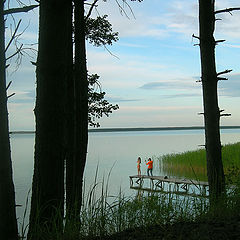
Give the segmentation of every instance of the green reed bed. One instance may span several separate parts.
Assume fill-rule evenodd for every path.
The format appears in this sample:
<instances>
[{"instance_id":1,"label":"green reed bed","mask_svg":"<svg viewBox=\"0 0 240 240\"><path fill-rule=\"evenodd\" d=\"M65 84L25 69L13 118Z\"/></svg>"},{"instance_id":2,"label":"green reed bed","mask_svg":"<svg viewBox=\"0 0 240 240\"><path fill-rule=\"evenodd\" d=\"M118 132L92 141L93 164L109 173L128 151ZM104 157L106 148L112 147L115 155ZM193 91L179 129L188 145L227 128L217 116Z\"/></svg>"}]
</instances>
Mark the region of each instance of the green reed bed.
<instances>
[{"instance_id":1,"label":"green reed bed","mask_svg":"<svg viewBox=\"0 0 240 240\"><path fill-rule=\"evenodd\" d=\"M207 198L190 197L171 194L151 193L146 193L142 192L133 197L125 197L120 189L118 196L111 196L108 192L108 184L104 184L104 180L100 183L95 183L84 198L84 202L80 214L80 219L75 222L68 222L68 218L61 221L66 222L63 234L56 227L56 230L42 233L40 230L41 239L52 240L67 240L94 239L96 236L103 240L107 236L130 229L146 229L152 226L157 226L160 228L164 228L169 225L187 222L192 223L202 222L209 219L209 217L213 217L209 211L209 204ZM218 218L227 219L225 218L239 217L240 207L239 199L240 195L240 188L238 187L230 191L224 202L224 206L219 213ZM58 215L56 213L56 222L59 222ZM37 226L39 227L41 231L41 226Z\"/></svg>"},{"instance_id":2,"label":"green reed bed","mask_svg":"<svg viewBox=\"0 0 240 240\"><path fill-rule=\"evenodd\" d=\"M162 194L150 193L135 197L125 197L120 191L119 196L115 197L105 195L104 191L102 191L103 195L93 201L91 199L87 198L81 213L81 223L80 234L81 238L87 237L90 238L96 236L107 236L129 229L143 228L154 225L172 224L178 221L194 221L198 217L206 213L208 208L208 199L183 197L170 194Z\"/></svg>"},{"instance_id":3,"label":"green reed bed","mask_svg":"<svg viewBox=\"0 0 240 240\"><path fill-rule=\"evenodd\" d=\"M60 214L56 214L56 223L60 221L64 222L64 233L58 229L56 224L56 230L41 232L41 226L37 226L38 234L45 237L41 239L54 240L67 240L92 239L97 236L103 239L107 236L130 229L144 229L153 226L165 227L176 223L205 221L212 217L211 212L209 212L209 203L207 198L183 196L177 195L171 193L165 194L152 192L148 193L140 191L134 193L135 195L131 197L125 197L120 188L118 196L112 196L109 192L110 172L106 181L103 178L101 182L97 177L97 170L94 182L88 191L84 190L83 203L79 218L74 222L63 219L59 219ZM240 181L233 188L228 191L224 205L219 213L223 219L236 217L240 218ZM228 144L223 152L229 156L237 161L234 156L238 154L238 149L239 143L232 148L228 149ZM188 159L199 159L194 162L201 166L201 157L197 158L197 156L204 156L201 149L199 154L193 153L187 153ZM22 240L26 235L26 230L22 235ZM183 158L183 163L187 158Z\"/></svg>"},{"instance_id":4,"label":"green reed bed","mask_svg":"<svg viewBox=\"0 0 240 240\"><path fill-rule=\"evenodd\" d=\"M170 154L164 155L159 158L160 167L165 174L174 176L200 180L207 180L206 159L206 154L205 149L199 149L201 150L182 152L184 153ZM236 143L234 144L228 144L223 146L222 151L222 155L224 170L226 174L232 171L238 171L240 168L240 143Z\"/></svg>"},{"instance_id":5,"label":"green reed bed","mask_svg":"<svg viewBox=\"0 0 240 240\"><path fill-rule=\"evenodd\" d=\"M107 236L129 229L144 228L153 225L160 224L158 225L170 224L184 219L189 221L193 221L199 216L205 214L208 208L208 200L203 198L198 198L178 196L170 193L168 194L147 193L142 191L135 192L135 195L131 197L126 197L120 188L118 196L112 196L108 190L109 186L110 172L105 182L104 178L101 182L97 181L97 170L94 183L88 192L84 197L84 200L80 216L80 230L79 235L81 239L85 238L90 239L96 236Z\"/></svg>"}]
</instances>

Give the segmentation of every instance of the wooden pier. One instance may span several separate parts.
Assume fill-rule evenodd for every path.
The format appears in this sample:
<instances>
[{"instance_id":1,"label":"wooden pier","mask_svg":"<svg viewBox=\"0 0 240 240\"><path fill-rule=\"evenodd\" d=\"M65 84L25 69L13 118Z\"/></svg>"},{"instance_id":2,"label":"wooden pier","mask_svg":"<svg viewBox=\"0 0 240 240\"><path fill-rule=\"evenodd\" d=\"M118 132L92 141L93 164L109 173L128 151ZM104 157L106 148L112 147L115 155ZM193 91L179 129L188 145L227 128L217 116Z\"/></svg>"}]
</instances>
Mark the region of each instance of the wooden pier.
<instances>
[{"instance_id":1,"label":"wooden pier","mask_svg":"<svg viewBox=\"0 0 240 240\"><path fill-rule=\"evenodd\" d=\"M172 193L185 195L194 196L207 196L207 194L208 182L192 180L188 179L182 179L172 178L165 176L152 176L142 175L140 176L136 175L132 175L134 176L129 176L130 180L130 188L138 190L153 191L168 193ZM150 181L150 183L148 187L144 186L144 181Z\"/></svg>"}]
</instances>

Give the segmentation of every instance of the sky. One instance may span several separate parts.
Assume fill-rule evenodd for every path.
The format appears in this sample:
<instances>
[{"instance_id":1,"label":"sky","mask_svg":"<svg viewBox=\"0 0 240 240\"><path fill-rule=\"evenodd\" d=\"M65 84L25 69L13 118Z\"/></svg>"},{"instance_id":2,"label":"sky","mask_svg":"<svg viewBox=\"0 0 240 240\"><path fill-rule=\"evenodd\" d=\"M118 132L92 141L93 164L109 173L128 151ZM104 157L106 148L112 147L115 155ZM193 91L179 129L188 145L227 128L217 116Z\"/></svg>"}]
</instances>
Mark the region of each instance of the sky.
<instances>
[{"instance_id":1,"label":"sky","mask_svg":"<svg viewBox=\"0 0 240 240\"><path fill-rule=\"evenodd\" d=\"M95 47L87 43L87 63L89 73L97 73L100 77L102 90L106 92L106 98L110 103L119 105L119 110L115 111L108 117L104 117L99 121L102 128L132 127L163 127L186 126L203 126L203 116L197 114L203 110L201 83L196 82L201 77L200 56L198 41L192 37L193 34L198 36L198 0L144 0L140 3L136 1L132 2L126 0L127 4L122 5L122 0L99 0L98 9L93 11L93 16L97 14L103 15L107 14L114 31L119 32L119 41L108 47ZM223 20L216 22L215 38L227 40L223 43L218 45L216 49L216 57L217 71L223 71L227 69L232 69L231 74L226 75L229 81L220 81L218 85L219 101L219 107L233 116L221 118L221 125L240 125L240 113L239 109L240 93L240 11L236 11L231 14L227 13L217 16ZM36 81L35 68L30 61L36 61L37 52L26 50L26 54L22 58L21 64L17 66L16 59L12 59L7 70L7 82L12 81L8 94L15 93L15 95L9 99L8 103L10 130L35 130L34 114ZM28 13L15 15L15 21L22 19L20 30L21 34L18 39L27 48L37 48L38 32L38 10L36 9ZM216 0L216 10L240 6L237 0ZM6 44L14 28L12 17L8 15L6 33ZM14 51L13 46L7 52L7 57ZM119 7L117 3L121 4L122 11ZM28 0L26 4L32 1Z\"/></svg>"}]
</instances>

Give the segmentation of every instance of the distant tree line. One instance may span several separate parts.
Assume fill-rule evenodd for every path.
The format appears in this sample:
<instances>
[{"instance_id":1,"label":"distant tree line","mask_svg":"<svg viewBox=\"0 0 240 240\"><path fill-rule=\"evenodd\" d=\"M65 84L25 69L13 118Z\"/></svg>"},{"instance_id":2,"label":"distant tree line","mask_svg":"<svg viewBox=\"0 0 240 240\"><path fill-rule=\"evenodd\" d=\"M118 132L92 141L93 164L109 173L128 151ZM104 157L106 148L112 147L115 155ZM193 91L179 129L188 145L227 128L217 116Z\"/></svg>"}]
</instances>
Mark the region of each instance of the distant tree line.
<instances>
[{"instance_id":1,"label":"distant tree line","mask_svg":"<svg viewBox=\"0 0 240 240\"><path fill-rule=\"evenodd\" d=\"M92 2L85 0L36 0L39 4L39 29L38 54L36 64L36 75L37 81L35 114L36 124L34 168L30 220L28 239L41 240L46 239L46 233L58 230L62 235L64 231L64 197L66 193L66 215L65 228L73 224L79 223L79 217L82 201L83 175L86 161L88 140L88 125L100 126L96 120L104 115L108 115L114 110L118 109L118 105L113 105L104 99L105 92L96 92L94 87L99 85L98 81L99 77L96 73L92 75L87 71L86 58L86 39L95 46L103 46L111 44L118 39L117 33L112 32L111 25L108 21L106 16L98 17L94 19L90 17L93 9L97 4L98 0ZM219 127L220 117L230 115L223 114L218 105L217 84L219 80L225 80L220 76L231 71L229 70L217 73L215 59L215 46L224 40L215 40L213 36L217 13L229 12L240 9L236 8L215 11L215 0L199 0L199 24L200 28L199 37L195 36L200 42L201 66L204 108L204 114L207 163L207 169L210 193L210 202L212 206L221 200L225 193L225 182L221 154L221 147ZM5 0L0 0L0 142L0 235L3 239L10 240L18 239L14 188L12 174L12 166L10 150L7 102L6 70L5 23L4 15L28 11L38 6L38 5L29 6L13 9L4 10Z\"/></svg>"}]
</instances>

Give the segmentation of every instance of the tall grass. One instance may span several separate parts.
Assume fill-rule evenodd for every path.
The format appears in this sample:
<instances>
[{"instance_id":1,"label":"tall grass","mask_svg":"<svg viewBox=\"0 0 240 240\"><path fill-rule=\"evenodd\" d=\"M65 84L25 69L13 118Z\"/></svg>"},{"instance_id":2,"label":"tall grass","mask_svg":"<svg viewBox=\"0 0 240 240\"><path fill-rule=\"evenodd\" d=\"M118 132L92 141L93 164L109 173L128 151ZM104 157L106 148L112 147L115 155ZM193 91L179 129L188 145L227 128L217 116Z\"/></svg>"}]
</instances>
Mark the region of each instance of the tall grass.
<instances>
[{"instance_id":1,"label":"tall grass","mask_svg":"<svg viewBox=\"0 0 240 240\"><path fill-rule=\"evenodd\" d=\"M48 240L67 240L92 239L97 236L103 239L107 236L129 229L133 229L146 228L150 226L157 225L162 227L176 223L201 221L209 218L210 215L208 199L204 198L190 197L176 195L172 194L146 193L141 194L134 197L125 197L120 188L118 196L112 196L108 191L108 179L98 182L96 179L91 188L85 196L82 209L78 220L65 225L64 232L58 231L57 228L52 231L46 231L45 227L43 232L38 232ZM240 188L235 188L228 194L223 208L220 212L223 219L239 215L240 205L239 201L240 195ZM59 222L60 214L56 214L56 223ZM60 219L66 223L67 219Z\"/></svg>"},{"instance_id":2,"label":"tall grass","mask_svg":"<svg viewBox=\"0 0 240 240\"><path fill-rule=\"evenodd\" d=\"M92 239L97 236L103 239L107 236L130 229L146 228L153 225L163 226L167 224L179 223L189 221L196 222L200 220L207 219L211 216L208 199L204 198L192 197L176 195L171 193L166 194L150 192L151 193L142 193L132 197L125 196L120 187L118 196L112 196L109 192L109 182L111 170L106 179L104 177L100 182L98 178L98 168L97 168L94 181L89 191L84 190L83 202L79 218L71 222L66 219L60 219L61 215L56 210L56 217L52 220L56 222L56 228L48 230L44 227L42 232L41 226L37 226L36 231L47 240L67 240ZM232 166L232 164L237 167L230 169L232 174L235 171L235 175L238 180L236 187L229 190L220 213L222 218L240 217L240 181L235 169L240 165L239 156L239 149L240 143L236 144L223 146L224 166ZM163 167L168 164L173 170L176 164L183 165L182 170L185 170L184 165L187 165L191 172L195 169L194 175L197 176L197 168L201 169L204 165L205 154L204 150L193 151L182 154L168 155L161 159ZM69 223L64 225L64 231L59 231L57 226L60 221ZM21 231L26 235L26 228Z\"/></svg>"},{"instance_id":3,"label":"tall grass","mask_svg":"<svg viewBox=\"0 0 240 240\"><path fill-rule=\"evenodd\" d=\"M159 161L160 167L165 174L193 179L197 178L199 180L207 180L206 159L206 153L205 149L199 149L201 150L182 152L184 153L173 154L169 154L159 157ZM224 170L226 174L230 171L240 169L240 143L233 144L228 144L223 146L222 151L222 155Z\"/></svg>"},{"instance_id":4,"label":"tall grass","mask_svg":"<svg viewBox=\"0 0 240 240\"><path fill-rule=\"evenodd\" d=\"M102 236L102 237L123 231L127 229L145 228L149 226L158 224L159 225L170 224L175 222L184 220L193 221L196 217L205 214L208 208L208 200L201 198L190 198L178 196L171 194L160 194L152 193L144 194L140 197L125 197L120 190L119 195L115 197L104 195L100 196L95 202L90 201L90 199L86 199L87 204L85 204L80 216L81 220L81 224L80 235L82 238L87 237Z\"/></svg>"}]
</instances>

